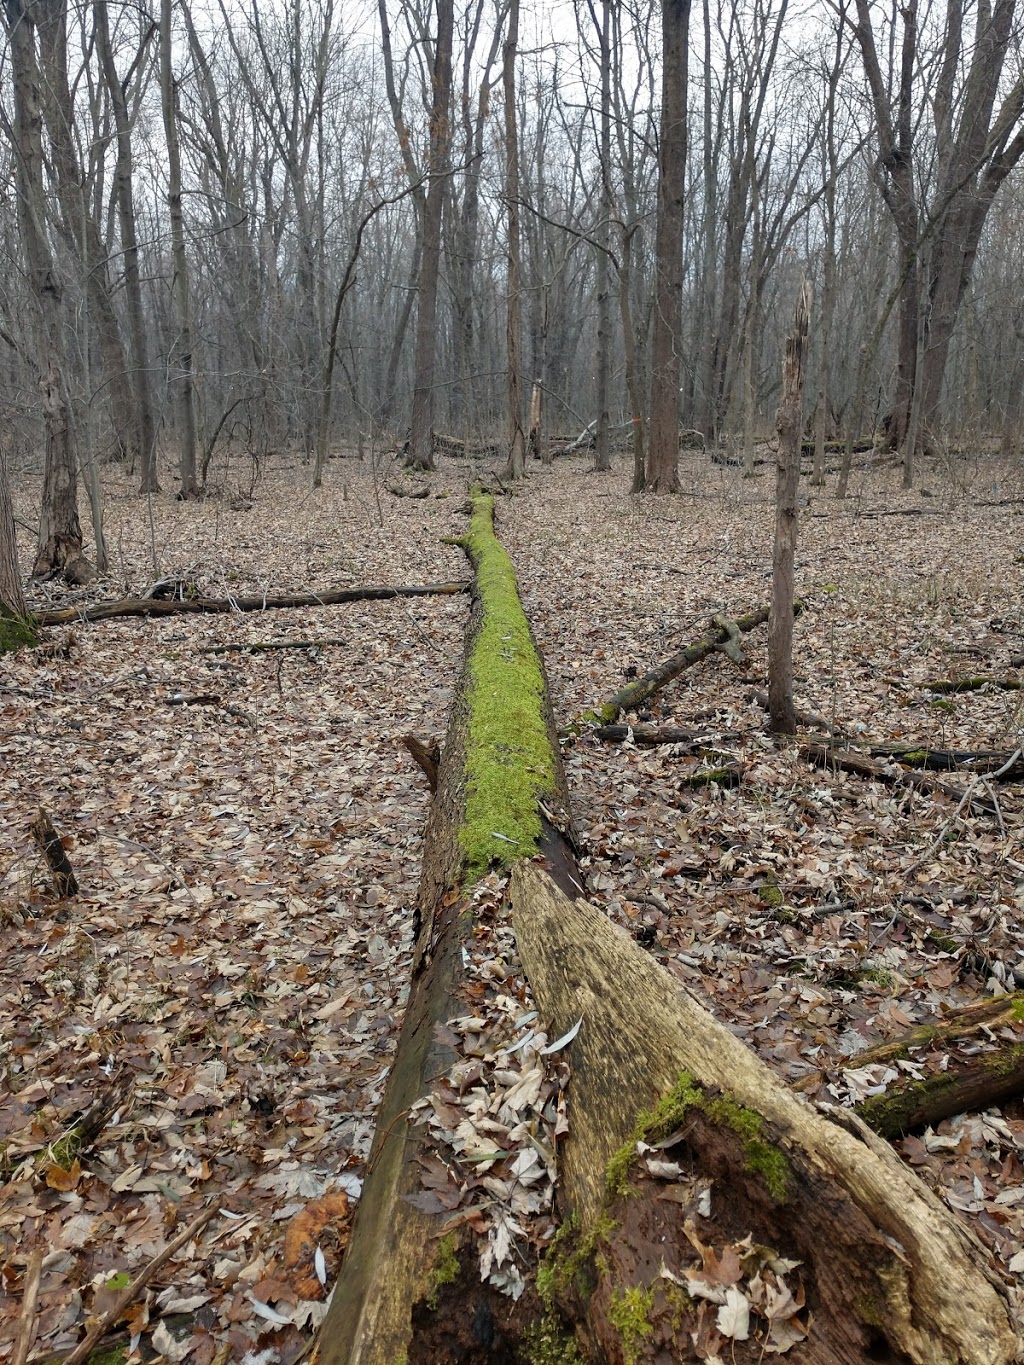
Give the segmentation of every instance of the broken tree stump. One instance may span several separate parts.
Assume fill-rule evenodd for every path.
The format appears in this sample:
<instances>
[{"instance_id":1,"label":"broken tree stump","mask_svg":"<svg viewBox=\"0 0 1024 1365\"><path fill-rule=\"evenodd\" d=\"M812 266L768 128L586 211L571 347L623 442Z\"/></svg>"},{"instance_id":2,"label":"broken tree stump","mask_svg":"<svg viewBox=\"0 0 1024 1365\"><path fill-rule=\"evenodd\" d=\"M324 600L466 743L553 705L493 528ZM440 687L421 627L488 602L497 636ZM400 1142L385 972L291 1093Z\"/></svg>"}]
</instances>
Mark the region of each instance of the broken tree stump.
<instances>
[{"instance_id":1,"label":"broken tree stump","mask_svg":"<svg viewBox=\"0 0 1024 1365\"><path fill-rule=\"evenodd\" d=\"M418 1157L432 1151L428 1127L410 1122L410 1107L431 1092L457 1059L443 1025L467 1012L465 950L474 940L473 886L488 869L534 853L546 835L541 806L556 820L567 820L565 789L542 668L519 597L512 563L493 532L493 499L479 495L473 499L470 532L462 542L476 569L463 675L453 703L426 828L412 981L398 1046L380 1108L364 1186L344 1263L318 1341L319 1365L390 1365L396 1361L442 1362L453 1358L441 1344L454 1335L476 1345L476 1354L458 1355L458 1360L496 1360L520 1338L529 1319L528 1300L505 1297L473 1271L460 1275L439 1312L425 1307L436 1290L439 1259L452 1264L471 1232L461 1219L449 1233L442 1216L421 1208L422 1182Z\"/></svg>"},{"instance_id":2,"label":"broken tree stump","mask_svg":"<svg viewBox=\"0 0 1024 1365\"><path fill-rule=\"evenodd\" d=\"M460 581L430 584L390 586L376 585L290 594L211 598L200 596L181 599L138 598L41 611L32 615L36 625L47 626L75 621L92 622L123 617L208 613L257 612L271 609L304 608L338 605L355 601L384 600L399 597L453 595L466 591L467 583Z\"/></svg>"},{"instance_id":3,"label":"broken tree stump","mask_svg":"<svg viewBox=\"0 0 1024 1365\"><path fill-rule=\"evenodd\" d=\"M29 827L29 831L49 871L55 896L62 899L76 895L80 889L74 870L65 850L60 836L55 829L49 815L43 808L39 808Z\"/></svg>"},{"instance_id":4,"label":"broken tree stump","mask_svg":"<svg viewBox=\"0 0 1024 1365\"><path fill-rule=\"evenodd\" d=\"M606 917L583 900L570 901L536 864L519 863L512 872L513 921L520 953L542 1017L555 1032L581 1016L584 1024L571 1046L570 1131L559 1161L564 1236L544 1276L559 1309L576 1323L578 1341L587 1359L697 1362L716 1350L738 1364L759 1361L780 1338L779 1314L787 1320L794 1365L860 1365L875 1360L904 1365L1005 1365L1018 1350L1001 1287L980 1242L855 1114L826 1117L791 1093L743 1043L678 987L678 983ZM765 1266L772 1270L777 1317L764 1299ZM743 1260L757 1247L761 1252L750 1275Z\"/></svg>"}]
</instances>

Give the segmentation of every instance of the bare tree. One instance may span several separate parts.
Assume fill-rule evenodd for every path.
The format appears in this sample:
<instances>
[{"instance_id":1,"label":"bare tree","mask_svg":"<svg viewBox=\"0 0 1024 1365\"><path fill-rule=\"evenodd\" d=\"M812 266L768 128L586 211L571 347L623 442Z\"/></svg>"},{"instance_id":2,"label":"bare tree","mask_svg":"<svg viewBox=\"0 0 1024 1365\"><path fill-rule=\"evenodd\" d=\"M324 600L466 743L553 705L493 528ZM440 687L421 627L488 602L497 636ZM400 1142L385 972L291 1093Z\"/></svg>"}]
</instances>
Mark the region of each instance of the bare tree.
<instances>
[{"instance_id":1,"label":"bare tree","mask_svg":"<svg viewBox=\"0 0 1024 1365\"><path fill-rule=\"evenodd\" d=\"M63 288L54 262L47 233L41 86L34 5L23 0L5 0L4 11L9 42L14 91L16 152L18 168L19 221L35 309L35 342L45 435L45 458L38 549L33 568L33 576L63 575L68 581L81 583L93 578L93 569L85 557L77 504L77 471L71 435L65 380Z\"/></svg>"},{"instance_id":2,"label":"bare tree","mask_svg":"<svg viewBox=\"0 0 1024 1365\"><path fill-rule=\"evenodd\" d=\"M801 453L802 419L803 354L808 332L812 289L806 279L800 286L793 329L786 343L782 396L777 416L779 447L777 462L776 511L771 610L769 621L768 659L768 693L770 725L775 734L794 734L796 729L796 714L793 696L793 666L792 651L795 590L794 579L798 524L798 487Z\"/></svg>"},{"instance_id":3,"label":"bare tree","mask_svg":"<svg viewBox=\"0 0 1024 1365\"><path fill-rule=\"evenodd\" d=\"M650 445L646 485L654 493L678 493L680 348L682 297L683 204L687 140L686 107L688 64L688 31L690 0L662 0L662 97L659 152L658 210L656 245L656 280L652 345Z\"/></svg>"},{"instance_id":4,"label":"bare tree","mask_svg":"<svg viewBox=\"0 0 1024 1365\"><path fill-rule=\"evenodd\" d=\"M442 209L445 196L444 178L448 165L454 17L453 0L436 0L437 29L431 78L432 96L430 117L429 180L423 210L422 249L418 289L414 387L408 457L408 462L413 468L428 469L434 468L433 445L434 385L437 344L436 317L441 248Z\"/></svg>"},{"instance_id":5,"label":"bare tree","mask_svg":"<svg viewBox=\"0 0 1024 1365\"><path fill-rule=\"evenodd\" d=\"M19 643L28 629L21 624L26 622L28 614L18 563L16 529L7 468L6 452L0 443L0 653L7 647L11 629L4 630L5 623L16 622L14 640Z\"/></svg>"},{"instance_id":6,"label":"bare tree","mask_svg":"<svg viewBox=\"0 0 1024 1365\"><path fill-rule=\"evenodd\" d=\"M506 326L507 344L507 412L509 447L506 474L512 480L525 475L525 436L523 428L521 382L521 254L519 188L519 156L515 80L515 69L519 22L519 0L510 0L508 27L503 49L502 77L504 101L507 280Z\"/></svg>"}]
</instances>

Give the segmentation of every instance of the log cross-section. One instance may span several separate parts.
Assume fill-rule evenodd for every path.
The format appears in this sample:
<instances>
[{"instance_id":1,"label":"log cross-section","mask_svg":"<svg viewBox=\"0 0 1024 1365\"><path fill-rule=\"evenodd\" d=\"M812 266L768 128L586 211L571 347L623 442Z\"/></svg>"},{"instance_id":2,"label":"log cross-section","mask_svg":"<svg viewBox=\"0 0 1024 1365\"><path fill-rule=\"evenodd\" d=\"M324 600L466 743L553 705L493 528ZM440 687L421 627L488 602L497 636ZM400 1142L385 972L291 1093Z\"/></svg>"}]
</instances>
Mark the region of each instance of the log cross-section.
<instances>
[{"instance_id":1,"label":"log cross-section","mask_svg":"<svg viewBox=\"0 0 1024 1365\"><path fill-rule=\"evenodd\" d=\"M519 597L512 563L494 533L492 498L475 497L469 532L462 542L475 571L463 674L452 708L437 773L437 787L427 821L418 905L419 926L410 994L394 1061L382 1101L351 1241L318 1342L318 1365L390 1365L397 1361L438 1361L449 1358L431 1344L431 1331L446 1328L445 1312L424 1314L444 1228L439 1217L424 1213L405 1197L421 1190L417 1158L427 1142L426 1128L409 1123L409 1110L457 1060L435 1027L467 1011L457 994L465 978L463 947L473 935L471 887L489 868L533 855L541 843L554 837L548 817L567 817L564 781L547 698L544 674ZM458 1316L481 1343L477 1359L499 1358L502 1340L519 1337L524 1307L478 1281L474 1271L459 1291ZM414 1325L425 1316L432 1322L425 1330Z\"/></svg>"}]
</instances>

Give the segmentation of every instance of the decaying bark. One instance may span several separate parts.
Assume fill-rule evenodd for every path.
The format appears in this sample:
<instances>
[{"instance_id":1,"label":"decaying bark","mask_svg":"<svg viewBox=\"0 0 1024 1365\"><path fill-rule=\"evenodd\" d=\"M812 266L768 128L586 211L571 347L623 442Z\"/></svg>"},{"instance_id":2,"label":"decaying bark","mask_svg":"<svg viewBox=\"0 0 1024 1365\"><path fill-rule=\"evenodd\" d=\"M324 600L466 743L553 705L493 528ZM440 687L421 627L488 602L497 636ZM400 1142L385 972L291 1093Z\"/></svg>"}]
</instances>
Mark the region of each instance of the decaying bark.
<instances>
[{"instance_id":1,"label":"decaying bark","mask_svg":"<svg viewBox=\"0 0 1024 1365\"><path fill-rule=\"evenodd\" d=\"M619 689L599 711L601 724L612 725L623 711L635 710L688 667L704 659L731 639L733 626L740 632L748 632L767 621L770 610L766 607L724 625L712 623L707 637L691 644L648 672L642 677Z\"/></svg>"},{"instance_id":2,"label":"decaying bark","mask_svg":"<svg viewBox=\"0 0 1024 1365\"><path fill-rule=\"evenodd\" d=\"M398 597L442 595L454 595L466 591L467 582L455 581L424 585L372 586L325 590L314 593L236 597L220 599L199 596L182 600L144 598L95 603L86 606L62 608L37 613L34 618L37 624L47 626L74 621L100 621L118 617L172 615L184 613L210 613L255 612L271 609L306 608L337 605L355 601L382 600Z\"/></svg>"},{"instance_id":3,"label":"decaying bark","mask_svg":"<svg viewBox=\"0 0 1024 1365\"><path fill-rule=\"evenodd\" d=\"M458 1059L435 1027L466 1012L467 1000L458 996L465 979L464 948L474 934L473 902L464 882L464 853L459 840L467 805L467 756L471 749L470 722L474 700L469 662L491 607L486 586L475 590L467 632L466 667L454 701L438 769L437 788L427 821L417 912L419 923L411 987L398 1047L378 1116L365 1182L344 1264L319 1339L319 1365L390 1365L397 1360L434 1362L508 1360L531 1317L526 1295L517 1304L477 1278L475 1271L461 1275L450 1303L440 1312L423 1312L440 1239L446 1230L440 1217L424 1213L405 1197L422 1190L418 1155L430 1148L426 1126L409 1123L409 1107L429 1091ZM563 806L565 789L549 708L541 698L542 725L547 731L556 783L549 800L553 810ZM475 1353L459 1354L446 1344L462 1331L464 1341L476 1342ZM493 828L501 832L506 813L492 806ZM503 705L500 686L487 702L490 708Z\"/></svg>"},{"instance_id":4,"label":"decaying bark","mask_svg":"<svg viewBox=\"0 0 1024 1365\"><path fill-rule=\"evenodd\" d=\"M46 811L40 808L30 824L29 831L51 875L55 895L60 899L76 895L79 889L77 879L60 837Z\"/></svg>"},{"instance_id":5,"label":"decaying bark","mask_svg":"<svg viewBox=\"0 0 1024 1365\"><path fill-rule=\"evenodd\" d=\"M808 741L799 746L801 757L816 766L843 770L890 786L907 787L929 794L939 794L965 806L989 814L994 814L996 808L991 799L981 791L969 791L954 784L935 777L926 772L910 771L888 764L861 752L841 747L828 742Z\"/></svg>"},{"instance_id":6,"label":"decaying bark","mask_svg":"<svg viewBox=\"0 0 1024 1365\"><path fill-rule=\"evenodd\" d=\"M725 1247L745 1238L801 1265L788 1272L788 1285L798 1284L810 1311L809 1332L785 1357L796 1365L861 1365L869 1360L918 1365L994 1365L1014 1359L1017 1347L1003 1295L979 1243L875 1134L853 1114L826 1117L792 1094L746 1046L680 989L676 982L606 917L582 900L570 902L536 864L518 863L512 873L513 922L523 962L544 1022L557 1033L582 1016L583 1026L571 1046L571 1133L560 1156L561 1212L574 1224L555 1260L552 1279L560 1307L576 1320L578 1340L586 1358L623 1361L623 1306L639 1308L639 1328L629 1338L630 1361L699 1360L692 1336L714 1319L689 1295L672 1292L691 1266L720 1266ZM749 1338L724 1342L726 1357L742 1365L764 1359L763 1321L751 1314ZM650 1156L678 1163L678 1173L650 1174L635 1154L637 1135L662 1142ZM694 1176L710 1182L710 1215L695 1191ZM669 1132L643 1119L661 1103Z\"/></svg>"},{"instance_id":7,"label":"decaying bark","mask_svg":"<svg viewBox=\"0 0 1024 1365\"><path fill-rule=\"evenodd\" d=\"M893 1138L959 1113L980 1111L1024 1093L1024 992L988 999L954 1012L936 1022L921 1025L900 1037L853 1056L847 1065L856 1069L878 1064L892 1066L899 1073L888 1080L884 1093L870 1096L857 1105L857 1112L882 1137ZM911 1064L912 1071L898 1064Z\"/></svg>"}]
</instances>

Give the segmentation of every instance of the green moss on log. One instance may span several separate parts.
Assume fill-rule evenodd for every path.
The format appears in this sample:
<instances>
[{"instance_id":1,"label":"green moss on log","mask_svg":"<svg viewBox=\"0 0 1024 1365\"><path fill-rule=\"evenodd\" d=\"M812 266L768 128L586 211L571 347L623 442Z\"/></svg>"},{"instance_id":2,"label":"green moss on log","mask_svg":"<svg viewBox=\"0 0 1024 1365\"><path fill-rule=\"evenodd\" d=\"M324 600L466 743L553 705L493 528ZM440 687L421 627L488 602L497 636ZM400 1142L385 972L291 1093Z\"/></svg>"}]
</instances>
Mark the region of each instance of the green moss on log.
<instances>
[{"instance_id":1,"label":"green moss on log","mask_svg":"<svg viewBox=\"0 0 1024 1365\"><path fill-rule=\"evenodd\" d=\"M475 565L483 618L469 658L469 737L466 767L466 806L460 841L471 885L494 864L505 866L533 852L542 831L538 803L555 789L555 766L545 720L543 672L518 594L514 568L493 530L493 500L488 494L475 496L466 545Z\"/></svg>"},{"instance_id":2,"label":"green moss on log","mask_svg":"<svg viewBox=\"0 0 1024 1365\"><path fill-rule=\"evenodd\" d=\"M37 643L36 631L30 619L0 613L0 654L15 651L23 647L31 646Z\"/></svg>"},{"instance_id":3,"label":"green moss on log","mask_svg":"<svg viewBox=\"0 0 1024 1365\"><path fill-rule=\"evenodd\" d=\"M651 1317L654 1304L654 1290L632 1285L628 1288L614 1291L609 1305L608 1316L610 1322L620 1334L622 1341L624 1365L637 1365L645 1341L653 1332Z\"/></svg>"},{"instance_id":4,"label":"green moss on log","mask_svg":"<svg viewBox=\"0 0 1024 1365\"><path fill-rule=\"evenodd\" d=\"M443 1287L456 1281L460 1271L460 1265L457 1253L457 1235L451 1231L438 1244L435 1262L431 1272L430 1289L426 1298L426 1306L434 1312L439 1306L440 1293Z\"/></svg>"}]
</instances>

